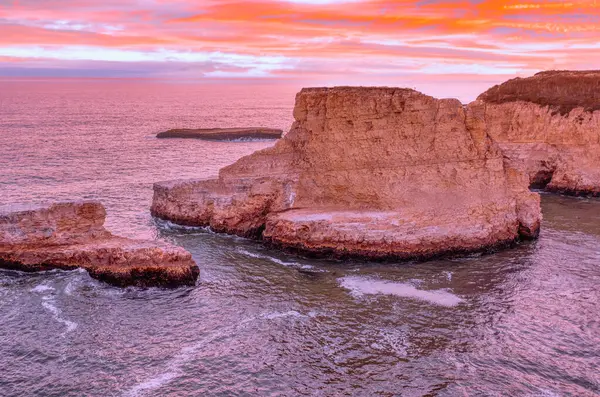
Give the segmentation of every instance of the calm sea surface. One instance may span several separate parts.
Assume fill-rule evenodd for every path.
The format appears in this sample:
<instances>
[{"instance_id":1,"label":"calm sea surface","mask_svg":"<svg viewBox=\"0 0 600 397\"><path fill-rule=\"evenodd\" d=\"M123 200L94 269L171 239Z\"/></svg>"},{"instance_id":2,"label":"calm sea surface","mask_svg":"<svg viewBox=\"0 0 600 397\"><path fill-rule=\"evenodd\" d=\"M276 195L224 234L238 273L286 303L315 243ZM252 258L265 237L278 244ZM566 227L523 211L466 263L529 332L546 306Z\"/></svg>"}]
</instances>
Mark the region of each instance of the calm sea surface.
<instances>
[{"instance_id":1,"label":"calm sea surface","mask_svg":"<svg viewBox=\"0 0 600 397\"><path fill-rule=\"evenodd\" d=\"M107 225L113 232L131 237L167 239L191 251L202 272L197 287L168 290L111 287L93 280L83 271L29 274L0 270L0 396L558 396L600 396L600 201L543 195L544 224L540 240L495 254L423 263L383 264L308 260L263 248L259 243L153 221L148 212L154 181L212 176L222 167L273 142L214 142L154 139L156 132L176 127L202 127L265 126L289 129L296 87L256 85L210 85L96 80L92 81L16 82L0 81L0 204L80 198L100 199L108 209Z\"/></svg>"}]
</instances>

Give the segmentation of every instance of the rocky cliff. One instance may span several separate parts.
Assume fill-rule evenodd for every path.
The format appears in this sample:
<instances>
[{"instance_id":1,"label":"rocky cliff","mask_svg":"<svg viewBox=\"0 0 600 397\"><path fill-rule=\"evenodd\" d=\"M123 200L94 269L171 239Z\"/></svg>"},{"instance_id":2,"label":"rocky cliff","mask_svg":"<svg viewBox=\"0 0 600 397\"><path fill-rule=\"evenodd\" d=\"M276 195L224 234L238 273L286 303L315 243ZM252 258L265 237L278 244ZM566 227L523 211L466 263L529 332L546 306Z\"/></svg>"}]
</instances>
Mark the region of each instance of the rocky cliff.
<instances>
[{"instance_id":1,"label":"rocky cliff","mask_svg":"<svg viewBox=\"0 0 600 397\"><path fill-rule=\"evenodd\" d=\"M39 271L53 269L71 270L77 268L84 268L93 277L117 286L126 286L133 285L147 287L153 286L168 287L183 285L194 285L199 273L197 266L188 252L178 247L152 241L135 240L114 236L103 227L106 213L104 208L100 203L87 201L59 203L44 206L8 206L0 207L0 267L26 271Z\"/></svg>"},{"instance_id":2,"label":"rocky cliff","mask_svg":"<svg viewBox=\"0 0 600 397\"><path fill-rule=\"evenodd\" d=\"M546 187L548 190L571 194L585 194L600 195L600 71L553 71L540 73L528 78L516 78L494 87L479 96L478 100L468 105L470 109L483 115L486 121L486 131L499 145L513 166L523 171L529 176L531 184L535 187Z\"/></svg>"},{"instance_id":3,"label":"rocky cliff","mask_svg":"<svg viewBox=\"0 0 600 397\"><path fill-rule=\"evenodd\" d=\"M528 180L517 170L506 165L498 147L487 134L484 114L465 107L456 99L436 99L408 89L339 87L304 89L297 95L294 113L295 121L290 132L273 147L254 153L221 170L218 179L156 183L152 211L155 216L190 225L208 225L217 231L262 238L273 245L311 253L338 256L425 258L443 254L476 251L537 235L540 222L539 196L528 191Z\"/></svg>"}]
</instances>

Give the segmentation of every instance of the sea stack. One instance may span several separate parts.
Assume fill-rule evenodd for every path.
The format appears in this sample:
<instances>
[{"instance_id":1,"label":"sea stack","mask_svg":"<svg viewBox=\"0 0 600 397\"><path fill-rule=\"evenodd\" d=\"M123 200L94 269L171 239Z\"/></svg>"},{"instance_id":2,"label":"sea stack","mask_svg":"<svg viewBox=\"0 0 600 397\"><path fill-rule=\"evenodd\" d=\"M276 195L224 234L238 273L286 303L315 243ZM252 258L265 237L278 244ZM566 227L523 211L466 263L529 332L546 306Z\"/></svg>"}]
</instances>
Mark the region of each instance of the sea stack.
<instances>
[{"instance_id":1,"label":"sea stack","mask_svg":"<svg viewBox=\"0 0 600 397\"><path fill-rule=\"evenodd\" d=\"M92 277L120 287L130 286L153 287L175 287L183 285L194 285L199 274L199 269L188 252L181 248L153 241L134 240L113 235L104 228L106 212L102 204L92 201L79 201L35 206L22 206L12 205L0 207L0 267L31 272L55 269L70 270L80 268L86 269Z\"/></svg>"},{"instance_id":2,"label":"sea stack","mask_svg":"<svg viewBox=\"0 0 600 397\"><path fill-rule=\"evenodd\" d=\"M479 96L477 100L469 105L470 110L486 120L487 132L499 145L513 166L528 174L532 187L545 188L550 191L576 195L600 195L600 71L546 71L527 78L516 78L494 87Z\"/></svg>"},{"instance_id":3,"label":"sea stack","mask_svg":"<svg viewBox=\"0 0 600 397\"><path fill-rule=\"evenodd\" d=\"M217 179L155 183L152 210L154 216L182 224L209 226L216 231L259 238L275 246L311 254L339 257L352 256L366 258L423 259L441 255L478 251L507 244L521 238L537 237L541 220L539 195L528 190L528 180L521 172L507 165L499 148L487 134L484 120L472 114L456 99L437 99L409 89L386 88L337 87L304 89L297 95L294 113L295 121L289 133L272 147L254 153L221 170Z\"/></svg>"}]
</instances>

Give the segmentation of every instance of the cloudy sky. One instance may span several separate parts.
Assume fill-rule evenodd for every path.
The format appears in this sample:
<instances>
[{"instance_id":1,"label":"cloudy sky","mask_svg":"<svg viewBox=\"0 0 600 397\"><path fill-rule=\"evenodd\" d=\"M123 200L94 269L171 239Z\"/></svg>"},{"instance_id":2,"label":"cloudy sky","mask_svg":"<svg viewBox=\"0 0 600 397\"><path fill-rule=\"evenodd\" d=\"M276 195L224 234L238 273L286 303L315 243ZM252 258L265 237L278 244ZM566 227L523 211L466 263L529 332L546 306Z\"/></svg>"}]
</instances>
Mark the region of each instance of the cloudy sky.
<instances>
[{"instance_id":1,"label":"cloudy sky","mask_svg":"<svg viewBox=\"0 0 600 397\"><path fill-rule=\"evenodd\" d=\"M372 0L66 0L0 0L0 77L155 77L169 79L197 79L219 81L235 79L271 81L288 80L305 85L368 84L413 86L431 92L444 91L449 96L468 96L490 85L518 75L530 75L543 69L583 69L598 68L600 56L600 0L565 1L541 0L431 0L409 1Z\"/></svg>"}]
</instances>

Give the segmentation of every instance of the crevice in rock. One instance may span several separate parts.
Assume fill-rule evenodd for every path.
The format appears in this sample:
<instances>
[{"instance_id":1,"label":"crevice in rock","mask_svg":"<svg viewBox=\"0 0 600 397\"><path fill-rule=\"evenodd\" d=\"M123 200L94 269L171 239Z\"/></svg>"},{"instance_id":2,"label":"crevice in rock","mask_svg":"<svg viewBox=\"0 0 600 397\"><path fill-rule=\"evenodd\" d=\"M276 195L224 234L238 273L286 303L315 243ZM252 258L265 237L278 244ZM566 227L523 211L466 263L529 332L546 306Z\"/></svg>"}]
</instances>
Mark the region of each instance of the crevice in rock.
<instances>
[{"instance_id":1,"label":"crevice in rock","mask_svg":"<svg viewBox=\"0 0 600 397\"><path fill-rule=\"evenodd\" d=\"M260 241L263 240L263 236L266 226L265 222L257 227L249 230L243 237L251 239Z\"/></svg>"},{"instance_id":2,"label":"crevice in rock","mask_svg":"<svg viewBox=\"0 0 600 397\"><path fill-rule=\"evenodd\" d=\"M556 170L556 166L547 166L537 171L530 179L530 189L545 189L550 182L551 182L553 177Z\"/></svg>"},{"instance_id":3,"label":"crevice in rock","mask_svg":"<svg viewBox=\"0 0 600 397\"><path fill-rule=\"evenodd\" d=\"M530 189L545 189L546 187L551 181L554 174L554 170L540 170L531 178Z\"/></svg>"}]
</instances>

